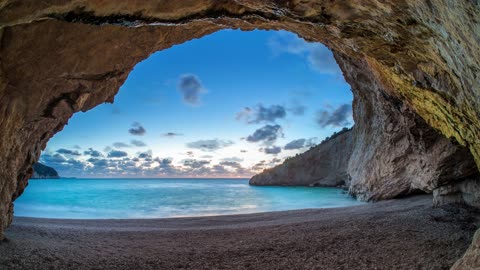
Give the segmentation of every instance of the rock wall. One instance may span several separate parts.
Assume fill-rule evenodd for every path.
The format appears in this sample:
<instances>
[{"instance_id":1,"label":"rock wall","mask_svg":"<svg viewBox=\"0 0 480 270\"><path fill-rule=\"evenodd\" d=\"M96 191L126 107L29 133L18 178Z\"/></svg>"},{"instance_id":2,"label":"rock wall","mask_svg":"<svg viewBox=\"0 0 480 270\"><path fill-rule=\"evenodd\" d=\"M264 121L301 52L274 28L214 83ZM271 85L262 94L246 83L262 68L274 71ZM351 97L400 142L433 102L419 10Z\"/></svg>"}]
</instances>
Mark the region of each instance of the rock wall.
<instances>
[{"instance_id":1,"label":"rock wall","mask_svg":"<svg viewBox=\"0 0 480 270\"><path fill-rule=\"evenodd\" d=\"M354 94L353 113L355 124L353 131L353 150L349 160L347 170L351 180L349 188L350 193L362 200L371 201L394 198L414 192L419 190L430 193L437 187L470 177L475 178L479 174L474 159L467 149L457 143L454 139L450 140L440 134L430 126L409 107L404 101L393 95L395 86L385 81L379 73L369 71L376 70L375 64L366 59L360 61L343 56L337 54L337 60L343 71L346 79L351 85Z\"/></svg>"},{"instance_id":2,"label":"rock wall","mask_svg":"<svg viewBox=\"0 0 480 270\"><path fill-rule=\"evenodd\" d=\"M349 172L352 177L351 190L373 200L392 196L390 190L407 190L418 187L431 189L439 185L453 185L462 181L450 177L463 175L467 169L454 174L449 170L470 159L456 143L468 149L476 164L480 166L480 28L480 1L434 0L425 1L407 0L384 1L372 0L355 1L305 0L270 0L260 1L246 0L126 1L67 0L63 1L0 0L0 192L0 235L10 223L13 215L13 200L21 194L32 172L31 165L35 163L49 138L62 129L73 113L90 109L103 102L110 102L134 65L156 51L226 28L255 29L283 29L294 32L308 40L321 42L332 49L355 93L354 115L358 128L354 129L354 149L349 164ZM436 130L446 138L431 139L431 130ZM404 181L404 176L419 173L418 180ZM376 121L374 125L361 127L362 121ZM371 119L358 119L370 115Z\"/></svg>"},{"instance_id":3,"label":"rock wall","mask_svg":"<svg viewBox=\"0 0 480 270\"><path fill-rule=\"evenodd\" d=\"M52 179L59 178L58 172L53 168L42 164L37 162L32 166L33 170L33 172L31 178L32 179Z\"/></svg>"},{"instance_id":4,"label":"rock wall","mask_svg":"<svg viewBox=\"0 0 480 270\"><path fill-rule=\"evenodd\" d=\"M459 183L468 178L480 182L478 171L473 157L467 149L452 140L447 139L431 127L401 100L391 95L393 85L385 84L376 73L372 73L369 61L352 59L336 53L337 61L344 72L346 81L350 83L355 99L353 103L354 116L356 124L348 136L348 144L343 140L333 140L328 143L317 146L315 153L308 151L282 164L255 176L249 181L253 185L307 185L315 183L318 178L320 185L333 186L344 180L351 194L361 200L374 201L394 198L419 191L430 193L437 188L456 197L456 202L463 202L474 205L479 205L468 194L480 192L477 185L465 185ZM435 199L435 204L450 203L446 196L442 199ZM447 190L443 186L456 186Z\"/></svg>"},{"instance_id":5,"label":"rock wall","mask_svg":"<svg viewBox=\"0 0 480 270\"><path fill-rule=\"evenodd\" d=\"M348 162L353 148L353 143L352 131L350 130L325 141L302 154L298 155L287 160L282 164L267 170L251 178L249 183L252 185L273 185L296 186L325 186L329 187L344 186L349 180L347 169Z\"/></svg>"}]
</instances>

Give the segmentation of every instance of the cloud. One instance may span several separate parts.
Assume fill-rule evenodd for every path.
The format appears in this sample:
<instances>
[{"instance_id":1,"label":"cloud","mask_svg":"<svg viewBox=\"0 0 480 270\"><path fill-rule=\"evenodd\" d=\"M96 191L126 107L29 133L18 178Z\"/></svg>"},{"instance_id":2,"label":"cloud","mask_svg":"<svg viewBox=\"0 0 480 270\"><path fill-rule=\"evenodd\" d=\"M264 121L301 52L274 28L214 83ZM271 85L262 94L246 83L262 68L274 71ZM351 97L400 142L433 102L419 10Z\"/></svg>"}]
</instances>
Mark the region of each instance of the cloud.
<instances>
[{"instance_id":1,"label":"cloud","mask_svg":"<svg viewBox=\"0 0 480 270\"><path fill-rule=\"evenodd\" d=\"M129 148L130 146L131 145L121 142L117 142L113 143L113 146L116 148Z\"/></svg>"},{"instance_id":2,"label":"cloud","mask_svg":"<svg viewBox=\"0 0 480 270\"><path fill-rule=\"evenodd\" d=\"M151 150L145 152L143 152L138 155L138 158L143 159L151 158L149 159L151 159L153 154Z\"/></svg>"},{"instance_id":3,"label":"cloud","mask_svg":"<svg viewBox=\"0 0 480 270\"><path fill-rule=\"evenodd\" d=\"M73 148L75 149L79 149L77 150L83 149L78 145L74 145Z\"/></svg>"},{"instance_id":4,"label":"cloud","mask_svg":"<svg viewBox=\"0 0 480 270\"><path fill-rule=\"evenodd\" d=\"M252 168L254 171L260 171L266 168L266 161L264 160L261 161L255 164Z\"/></svg>"},{"instance_id":5,"label":"cloud","mask_svg":"<svg viewBox=\"0 0 480 270\"><path fill-rule=\"evenodd\" d=\"M56 151L56 152L60 154L71 155L76 156L80 156L81 154L81 153L75 150L72 150L61 148Z\"/></svg>"},{"instance_id":6,"label":"cloud","mask_svg":"<svg viewBox=\"0 0 480 270\"><path fill-rule=\"evenodd\" d=\"M131 144L137 147L144 147L148 145L144 142L139 140L131 140Z\"/></svg>"},{"instance_id":7,"label":"cloud","mask_svg":"<svg viewBox=\"0 0 480 270\"><path fill-rule=\"evenodd\" d=\"M323 110L317 112L316 122L323 128L328 126L339 127L345 126L351 124L350 120L352 111L350 104L343 104L338 107L332 111Z\"/></svg>"},{"instance_id":8,"label":"cloud","mask_svg":"<svg viewBox=\"0 0 480 270\"><path fill-rule=\"evenodd\" d=\"M294 104L294 105L288 108L288 111L292 113L293 115L300 116L304 115L306 110L306 106L299 104Z\"/></svg>"},{"instance_id":9,"label":"cloud","mask_svg":"<svg viewBox=\"0 0 480 270\"><path fill-rule=\"evenodd\" d=\"M263 152L267 154L271 154L275 155L279 154L282 150L281 147L275 146L271 146L266 148L260 149L261 152Z\"/></svg>"},{"instance_id":10,"label":"cloud","mask_svg":"<svg viewBox=\"0 0 480 270\"><path fill-rule=\"evenodd\" d=\"M286 110L284 106L280 105L271 105L270 107L266 107L259 103L255 108L245 107L243 111L237 113L236 120L244 120L250 124L255 123L253 124L262 123L273 123L278 119L282 119L286 117Z\"/></svg>"},{"instance_id":11,"label":"cloud","mask_svg":"<svg viewBox=\"0 0 480 270\"><path fill-rule=\"evenodd\" d=\"M98 151L93 149L94 148L88 148L88 150L84 151L84 155L90 155L92 157L99 157L103 156L101 152Z\"/></svg>"},{"instance_id":12,"label":"cloud","mask_svg":"<svg viewBox=\"0 0 480 270\"><path fill-rule=\"evenodd\" d=\"M197 76L192 74L185 74L180 77L177 88L181 93L183 97L184 102L190 105L196 106L200 104L200 95L203 93L207 93L201 82Z\"/></svg>"},{"instance_id":13,"label":"cloud","mask_svg":"<svg viewBox=\"0 0 480 270\"><path fill-rule=\"evenodd\" d=\"M249 151L245 150L243 150L243 149L239 151L242 153L247 153Z\"/></svg>"},{"instance_id":14,"label":"cloud","mask_svg":"<svg viewBox=\"0 0 480 270\"><path fill-rule=\"evenodd\" d=\"M285 150L289 150L300 149L305 147L306 139L296 139L298 140L294 140L286 144L284 147Z\"/></svg>"},{"instance_id":15,"label":"cloud","mask_svg":"<svg viewBox=\"0 0 480 270\"><path fill-rule=\"evenodd\" d=\"M228 158L223 158L220 160L225 161L236 162L240 162L244 161L244 159L236 157L230 157Z\"/></svg>"},{"instance_id":16,"label":"cloud","mask_svg":"<svg viewBox=\"0 0 480 270\"><path fill-rule=\"evenodd\" d=\"M42 154L40 160L41 161L46 164L50 164L59 163L65 162L67 160L63 155L59 154L49 155L51 154Z\"/></svg>"},{"instance_id":17,"label":"cloud","mask_svg":"<svg viewBox=\"0 0 480 270\"><path fill-rule=\"evenodd\" d=\"M119 158L128 156L128 153L123 151L113 150L109 152L108 155L109 158Z\"/></svg>"},{"instance_id":18,"label":"cloud","mask_svg":"<svg viewBox=\"0 0 480 270\"><path fill-rule=\"evenodd\" d=\"M282 162L282 160L278 158L274 158L269 162L272 164L276 164Z\"/></svg>"},{"instance_id":19,"label":"cloud","mask_svg":"<svg viewBox=\"0 0 480 270\"><path fill-rule=\"evenodd\" d=\"M263 127L258 129L251 135L250 135L245 139L249 142L256 142L273 143L279 136L283 136L282 129L280 125L266 125Z\"/></svg>"},{"instance_id":20,"label":"cloud","mask_svg":"<svg viewBox=\"0 0 480 270\"><path fill-rule=\"evenodd\" d=\"M224 166L235 168L240 168L242 167L240 163L239 162L231 161L223 161L219 163L219 165Z\"/></svg>"},{"instance_id":21,"label":"cloud","mask_svg":"<svg viewBox=\"0 0 480 270\"><path fill-rule=\"evenodd\" d=\"M329 74L333 75L338 74L342 74L335 60L331 51L321 43L314 43L308 42L294 34L284 31L277 32L268 40L268 45L275 56L286 53L296 55L305 59L308 63L311 69L323 74Z\"/></svg>"},{"instance_id":22,"label":"cloud","mask_svg":"<svg viewBox=\"0 0 480 270\"><path fill-rule=\"evenodd\" d=\"M213 139L209 140L200 140L188 143L187 142L187 147L197 149L204 151L214 151L230 146L234 144L234 142L230 141L225 141L217 139Z\"/></svg>"},{"instance_id":23,"label":"cloud","mask_svg":"<svg viewBox=\"0 0 480 270\"><path fill-rule=\"evenodd\" d=\"M203 160L187 159L189 160L184 160L183 165L187 167L189 167L193 169L197 169L205 166L206 165L210 164L210 161Z\"/></svg>"},{"instance_id":24,"label":"cloud","mask_svg":"<svg viewBox=\"0 0 480 270\"><path fill-rule=\"evenodd\" d=\"M171 138L179 136L183 136L184 135L180 133L170 132L166 132L168 133L163 133L162 136Z\"/></svg>"},{"instance_id":25,"label":"cloud","mask_svg":"<svg viewBox=\"0 0 480 270\"><path fill-rule=\"evenodd\" d=\"M91 158L87 160L88 162L92 163L93 166L96 167L95 170L102 169L108 166L108 160L104 159L99 159Z\"/></svg>"},{"instance_id":26,"label":"cloud","mask_svg":"<svg viewBox=\"0 0 480 270\"><path fill-rule=\"evenodd\" d=\"M142 125L141 127L141 124L137 122L135 122L132 124L132 128L131 128L128 130L130 134L135 135L141 136L145 134L146 132L146 131Z\"/></svg>"},{"instance_id":27,"label":"cloud","mask_svg":"<svg viewBox=\"0 0 480 270\"><path fill-rule=\"evenodd\" d=\"M157 157L153 160L159 164L159 166L163 167L170 166L172 163L172 159L167 158L163 158L163 159Z\"/></svg>"}]
</instances>

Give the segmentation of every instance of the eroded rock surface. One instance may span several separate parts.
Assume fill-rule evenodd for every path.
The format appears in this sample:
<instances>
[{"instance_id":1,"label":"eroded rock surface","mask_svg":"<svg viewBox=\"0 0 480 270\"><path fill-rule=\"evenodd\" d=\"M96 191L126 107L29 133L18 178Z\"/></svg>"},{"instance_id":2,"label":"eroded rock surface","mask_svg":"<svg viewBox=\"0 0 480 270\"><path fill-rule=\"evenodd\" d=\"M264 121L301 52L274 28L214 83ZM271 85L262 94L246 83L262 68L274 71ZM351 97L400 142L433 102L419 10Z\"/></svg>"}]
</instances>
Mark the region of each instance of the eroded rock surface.
<instances>
[{"instance_id":1,"label":"eroded rock surface","mask_svg":"<svg viewBox=\"0 0 480 270\"><path fill-rule=\"evenodd\" d=\"M451 270L473 270L480 269L480 230L477 230L477 231L474 236L472 242L470 246L462 258L455 263L451 268Z\"/></svg>"},{"instance_id":2,"label":"eroded rock surface","mask_svg":"<svg viewBox=\"0 0 480 270\"><path fill-rule=\"evenodd\" d=\"M58 172L53 168L42 164L37 162L32 166L33 170L32 176L31 179L50 179L59 178Z\"/></svg>"},{"instance_id":3,"label":"eroded rock surface","mask_svg":"<svg viewBox=\"0 0 480 270\"><path fill-rule=\"evenodd\" d=\"M154 52L226 28L256 29L283 29L294 32L308 40L321 42L332 49L354 93L354 115L357 125L354 131L354 149L348 170L352 177L351 192L368 195L365 199L380 199L392 196L391 190L432 189L439 185L455 185L468 170L470 157L456 143L468 149L476 165L480 165L480 2L450 0L418 1L410 0L388 1L366 0L360 4L356 1L297 0L269 1L239 0L235 1L209 0L104 1L86 0L47 1L27 0L0 0L0 214L0 234L10 224L13 214L13 200L21 194L32 172L31 165L35 163L49 138L62 129L73 113L90 109L103 102L110 102L134 66ZM458 171L450 171L458 164L467 164ZM407 180L403 177L415 174L422 176ZM372 125L362 125L362 121L377 121ZM433 135L432 130L436 130L445 137Z\"/></svg>"},{"instance_id":4,"label":"eroded rock surface","mask_svg":"<svg viewBox=\"0 0 480 270\"><path fill-rule=\"evenodd\" d=\"M322 186L331 187L344 186L349 180L347 169L348 162L353 148L353 143L352 131L350 130L325 141L302 154L296 156L286 160L282 164L270 169L268 169L252 178L249 183L252 185L273 185L296 186Z\"/></svg>"}]
</instances>

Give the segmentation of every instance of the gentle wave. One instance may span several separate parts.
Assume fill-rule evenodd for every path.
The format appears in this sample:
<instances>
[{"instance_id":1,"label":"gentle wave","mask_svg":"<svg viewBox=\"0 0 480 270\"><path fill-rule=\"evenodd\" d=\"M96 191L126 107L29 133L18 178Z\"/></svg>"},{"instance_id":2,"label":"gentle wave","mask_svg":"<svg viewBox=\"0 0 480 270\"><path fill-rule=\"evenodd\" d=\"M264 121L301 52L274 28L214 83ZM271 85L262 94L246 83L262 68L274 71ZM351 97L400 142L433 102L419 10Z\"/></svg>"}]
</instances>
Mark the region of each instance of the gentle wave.
<instances>
[{"instance_id":1,"label":"gentle wave","mask_svg":"<svg viewBox=\"0 0 480 270\"><path fill-rule=\"evenodd\" d=\"M261 187L249 186L247 179L107 179L52 179L50 180L31 180L24 194L15 202L15 216L22 216L52 218L93 219L114 218L157 218L224 215L313 208L327 208L348 206L362 204L347 195L340 189L330 188L284 187Z\"/></svg>"}]
</instances>

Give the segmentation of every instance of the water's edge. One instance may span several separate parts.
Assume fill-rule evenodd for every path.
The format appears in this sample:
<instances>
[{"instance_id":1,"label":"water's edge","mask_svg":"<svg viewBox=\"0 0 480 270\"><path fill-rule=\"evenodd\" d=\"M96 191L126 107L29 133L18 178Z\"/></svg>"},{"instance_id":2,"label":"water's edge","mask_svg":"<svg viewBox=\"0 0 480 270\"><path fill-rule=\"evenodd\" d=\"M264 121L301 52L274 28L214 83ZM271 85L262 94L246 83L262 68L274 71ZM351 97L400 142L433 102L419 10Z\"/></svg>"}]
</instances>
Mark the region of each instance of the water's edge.
<instances>
[{"instance_id":1,"label":"water's edge","mask_svg":"<svg viewBox=\"0 0 480 270\"><path fill-rule=\"evenodd\" d=\"M312 187L261 187L248 185L248 179L131 179L38 179L31 181L25 192L15 203L15 216L24 217L74 219L107 219L160 218L230 215L304 209L327 208L348 206L363 204L348 196L342 189L336 188Z\"/></svg>"}]
</instances>

